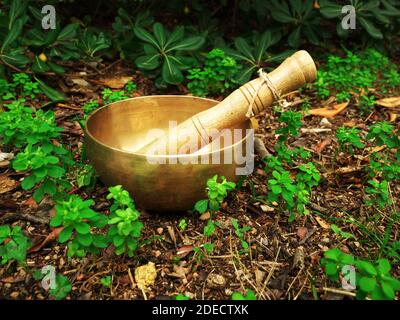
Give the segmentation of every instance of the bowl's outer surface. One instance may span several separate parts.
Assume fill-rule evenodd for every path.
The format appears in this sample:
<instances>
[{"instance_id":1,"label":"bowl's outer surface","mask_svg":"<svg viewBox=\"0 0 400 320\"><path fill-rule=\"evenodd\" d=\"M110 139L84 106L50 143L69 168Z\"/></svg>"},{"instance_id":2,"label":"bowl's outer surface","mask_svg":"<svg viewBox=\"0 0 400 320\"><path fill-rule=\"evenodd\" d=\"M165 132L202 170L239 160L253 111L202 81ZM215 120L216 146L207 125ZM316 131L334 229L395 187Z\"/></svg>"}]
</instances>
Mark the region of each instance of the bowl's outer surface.
<instances>
[{"instance_id":1,"label":"bowl's outer surface","mask_svg":"<svg viewBox=\"0 0 400 320\"><path fill-rule=\"evenodd\" d=\"M223 150L213 151L219 153L221 158L220 164L211 164L211 153L209 160L210 164L202 163L199 155L181 155L187 160L197 159L199 164L187 163L168 163L169 159L176 156L153 156L153 160L166 160L167 164L154 164L149 162L146 155L134 152L150 142L150 138L146 138L149 130L157 128L167 131L170 121L180 122L199 112L214 106L219 101L189 96L146 96L121 101L108 105L97 110L88 118L85 127L85 145L88 158L103 182L108 186L121 185L128 190L139 207L150 210L161 211L178 211L191 209L197 200L205 198L205 188L207 179L216 174L223 176L232 181L237 181L239 177L235 169L244 165L237 165L235 162L224 164L225 152L239 152L244 155L246 140L250 137L250 132L241 140L231 145L223 146ZM249 122L241 124L241 129L248 129L252 126Z\"/></svg>"}]
</instances>

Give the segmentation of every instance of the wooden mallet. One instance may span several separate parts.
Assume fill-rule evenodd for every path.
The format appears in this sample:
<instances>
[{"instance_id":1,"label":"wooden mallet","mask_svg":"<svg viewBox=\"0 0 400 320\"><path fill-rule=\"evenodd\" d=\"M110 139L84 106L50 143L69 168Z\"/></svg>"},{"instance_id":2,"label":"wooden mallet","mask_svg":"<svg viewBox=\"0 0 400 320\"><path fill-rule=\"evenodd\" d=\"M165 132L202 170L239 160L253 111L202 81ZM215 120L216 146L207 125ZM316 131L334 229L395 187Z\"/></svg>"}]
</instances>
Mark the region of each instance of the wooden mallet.
<instances>
[{"instance_id":1,"label":"wooden mallet","mask_svg":"<svg viewBox=\"0 0 400 320\"><path fill-rule=\"evenodd\" d=\"M136 152L140 153L155 154L161 154L156 150L165 150L170 151L169 154L184 154L191 153L192 150L198 150L203 146L212 142L216 137L215 132L227 128L234 128L236 124L240 123L261 112L273 104L273 102L280 99L280 96L297 89L306 83L314 81L316 78L317 72L315 64L312 58L307 51L302 50L295 53L282 62L277 68L268 74L261 72L260 77L248 82L233 92L222 101L213 107L197 114L177 125L175 129L160 137L156 138L148 144Z\"/></svg>"}]
</instances>

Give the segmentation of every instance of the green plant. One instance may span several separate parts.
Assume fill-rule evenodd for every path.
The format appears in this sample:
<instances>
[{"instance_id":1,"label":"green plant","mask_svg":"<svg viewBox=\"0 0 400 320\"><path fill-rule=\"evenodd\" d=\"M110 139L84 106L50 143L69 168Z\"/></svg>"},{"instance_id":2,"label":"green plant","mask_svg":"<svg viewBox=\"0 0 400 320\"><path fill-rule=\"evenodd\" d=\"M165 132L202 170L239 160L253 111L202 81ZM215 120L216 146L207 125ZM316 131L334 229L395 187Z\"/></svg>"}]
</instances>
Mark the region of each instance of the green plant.
<instances>
[{"instance_id":1,"label":"green plant","mask_svg":"<svg viewBox=\"0 0 400 320\"><path fill-rule=\"evenodd\" d=\"M350 152L352 155L354 151L353 147L358 148L360 149L365 147L365 146L361 141L361 140L359 136L360 132L357 128L351 128L341 127L337 129L336 133L336 137L338 140L341 150Z\"/></svg>"},{"instance_id":2,"label":"green plant","mask_svg":"<svg viewBox=\"0 0 400 320\"><path fill-rule=\"evenodd\" d=\"M373 141L377 146L381 146L385 145L390 148L400 148L400 139L398 135L394 133L394 126L385 121L381 121L370 126L369 131L366 138Z\"/></svg>"},{"instance_id":3,"label":"green plant","mask_svg":"<svg viewBox=\"0 0 400 320\"><path fill-rule=\"evenodd\" d=\"M396 291L400 291L400 281L390 275L391 265L387 259L379 259L376 264L362 259L356 258L349 254L344 253L337 248L333 248L324 253L324 257L321 261L327 275L332 281L338 281L344 266L353 266L355 269L355 275L357 295L357 299L361 299L370 298L374 300L394 300ZM345 275L345 280L349 276Z\"/></svg>"},{"instance_id":4,"label":"green plant","mask_svg":"<svg viewBox=\"0 0 400 320\"><path fill-rule=\"evenodd\" d=\"M298 167L300 171L296 176L296 180L299 183L303 184L309 188L311 191L312 187L314 187L318 185L321 178L320 174L318 170L312 162L308 162L307 164L302 164Z\"/></svg>"},{"instance_id":5,"label":"green plant","mask_svg":"<svg viewBox=\"0 0 400 320\"><path fill-rule=\"evenodd\" d=\"M234 292L232 295L232 300L257 300L257 299L253 290L249 289L248 289L245 296L238 292Z\"/></svg>"},{"instance_id":6,"label":"green plant","mask_svg":"<svg viewBox=\"0 0 400 320\"><path fill-rule=\"evenodd\" d=\"M331 228L334 233L340 237L347 239L351 238L355 238L355 237L352 233L346 232L344 231L335 224L331 224Z\"/></svg>"},{"instance_id":7,"label":"green plant","mask_svg":"<svg viewBox=\"0 0 400 320\"><path fill-rule=\"evenodd\" d=\"M71 290L72 289L72 285L69 280L68 277L61 275L56 275L56 288L52 289L49 290L49 295L55 299L56 300L60 300L66 297Z\"/></svg>"},{"instance_id":8,"label":"green plant","mask_svg":"<svg viewBox=\"0 0 400 320\"><path fill-rule=\"evenodd\" d=\"M98 58L95 54L99 55L99 52L108 48L111 46L111 39L103 32L98 32L94 30L85 29L80 35L79 41L76 44L76 48L85 56L90 59L94 60Z\"/></svg>"},{"instance_id":9,"label":"green plant","mask_svg":"<svg viewBox=\"0 0 400 320\"><path fill-rule=\"evenodd\" d=\"M392 64L385 55L373 49L369 48L359 54L346 50L345 56L343 57L332 55L328 55L327 63L319 68L316 82L313 84L316 91L317 95L323 98L327 98L330 96L336 96L337 101L341 102L350 99L354 94L359 95L363 95L368 94L370 88L374 87L377 91L385 92L391 87L400 85L400 82L396 82L400 77L396 65Z\"/></svg>"},{"instance_id":10,"label":"green plant","mask_svg":"<svg viewBox=\"0 0 400 320\"><path fill-rule=\"evenodd\" d=\"M281 141L285 141L288 139L289 135L291 135L295 137L299 135L299 131L297 131L301 128L302 124L302 114L298 112L292 111L287 111L282 113L278 119L278 121L286 124L286 126L279 128L275 131L276 134L280 134L279 140Z\"/></svg>"},{"instance_id":11,"label":"green plant","mask_svg":"<svg viewBox=\"0 0 400 320\"><path fill-rule=\"evenodd\" d=\"M113 199L114 202L110 209L111 212L108 224L113 226L111 226L108 232L108 237L115 247L115 252L118 256L126 252L130 258L132 257L139 246L139 242L141 235L141 231L144 225L139 221L140 213L135 207L134 203L128 192L119 185L109 188L109 194L107 195L107 199Z\"/></svg>"},{"instance_id":12,"label":"green plant","mask_svg":"<svg viewBox=\"0 0 400 320\"><path fill-rule=\"evenodd\" d=\"M189 300L191 299L187 296L181 293L179 293L175 298L175 300Z\"/></svg>"},{"instance_id":13,"label":"green plant","mask_svg":"<svg viewBox=\"0 0 400 320\"><path fill-rule=\"evenodd\" d=\"M51 219L50 226L55 227L63 226L63 229L60 233L58 239L61 244L69 241L68 246L68 256L70 257L74 256L83 257L89 252L94 253L98 253L100 249L105 249L108 245L107 238L101 234L93 234L93 228L101 228L107 225L107 217L94 211L89 207L94 204L94 200L82 200L78 195L71 195L67 200L58 202L55 207L56 211L55 217Z\"/></svg>"},{"instance_id":14,"label":"green plant","mask_svg":"<svg viewBox=\"0 0 400 320\"><path fill-rule=\"evenodd\" d=\"M203 246L193 248L193 252L195 253L197 264L200 264L201 262L204 258L212 253L214 249L214 244L212 243L206 243L202 245Z\"/></svg>"},{"instance_id":15,"label":"green plant","mask_svg":"<svg viewBox=\"0 0 400 320\"><path fill-rule=\"evenodd\" d=\"M30 97L31 99L35 98L35 96L41 93L41 91L39 87L39 83L31 81L31 80L30 76L25 73L14 73L12 77L13 81L12 86L16 93L19 88L19 93L24 97Z\"/></svg>"},{"instance_id":16,"label":"green plant","mask_svg":"<svg viewBox=\"0 0 400 320\"><path fill-rule=\"evenodd\" d=\"M218 174L207 180L207 189L206 187L208 199L200 200L196 202L195 206L195 210L199 212L199 213L203 213L209 210L212 212L218 211L220 208L220 206L227 195L228 191L233 190L236 186L235 182L230 182L225 179L225 177L221 176L221 183L218 182Z\"/></svg>"},{"instance_id":17,"label":"green plant","mask_svg":"<svg viewBox=\"0 0 400 320\"><path fill-rule=\"evenodd\" d=\"M282 24L282 29L287 30L291 33L287 38L287 41L290 46L296 48L300 45L301 39L306 38L311 43L315 45L320 44L320 40L323 35L321 25L320 17L317 11L313 7L314 2L311 0L301 1L303 0L286 0L280 1L276 0L272 0L270 4L270 11L273 19Z\"/></svg>"},{"instance_id":18,"label":"green plant","mask_svg":"<svg viewBox=\"0 0 400 320\"><path fill-rule=\"evenodd\" d=\"M367 201L367 205L372 205L376 203L382 209L388 204L392 204L392 202L389 191L389 185L388 181L383 181L379 182L375 180L369 180L368 182L370 186L365 189L365 192L370 195L370 199L368 200Z\"/></svg>"},{"instance_id":19,"label":"green plant","mask_svg":"<svg viewBox=\"0 0 400 320\"><path fill-rule=\"evenodd\" d=\"M97 180L96 172L92 166L87 164L82 164L84 165L78 166L78 169L76 181L79 188L83 187L87 187L92 188L94 187Z\"/></svg>"},{"instance_id":20,"label":"green plant","mask_svg":"<svg viewBox=\"0 0 400 320\"><path fill-rule=\"evenodd\" d=\"M140 69L153 71L158 76L161 72L161 77L157 78L159 86L163 81L167 84L175 84L180 83L185 79L181 71L187 69L194 65L196 61L193 57L186 53L197 50L204 44L205 40L204 36L185 36L185 32L184 27L178 27L172 32L167 31L161 23L155 23L153 26L153 35L140 26L135 26L133 30L137 37L144 42L143 49L143 55L135 59L135 63Z\"/></svg>"},{"instance_id":21,"label":"green plant","mask_svg":"<svg viewBox=\"0 0 400 320\"><path fill-rule=\"evenodd\" d=\"M125 84L124 89L128 94L132 94L137 88L136 84L131 80L130 80Z\"/></svg>"},{"instance_id":22,"label":"green plant","mask_svg":"<svg viewBox=\"0 0 400 320\"><path fill-rule=\"evenodd\" d=\"M178 226L181 231L185 231L187 227L187 223L186 219L182 218L182 220L181 218L178 224Z\"/></svg>"},{"instance_id":23,"label":"green plant","mask_svg":"<svg viewBox=\"0 0 400 320\"><path fill-rule=\"evenodd\" d=\"M108 88L104 88L106 89L103 89L102 94L103 104L108 104L119 101L125 99L129 98L130 97L126 96L124 91L123 90L117 91L112 91L112 90Z\"/></svg>"},{"instance_id":24,"label":"green plant","mask_svg":"<svg viewBox=\"0 0 400 320\"><path fill-rule=\"evenodd\" d=\"M100 280L101 283L104 287L109 288L111 285L112 281L112 277L110 276L105 276L107 277L102 277Z\"/></svg>"},{"instance_id":25,"label":"green plant","mask_svg":"<svg viewBox=\"0 0 400 320\"><path fill-rule=\"evenodd\" d=\"M188 84L188 89L194 94L198 96L203 96L223 93L227 90L229 90L237 85L233 80L234 76L240 71L234 58L227 56L221 49L214 49L206 54L204 68L195 68L188 70L188 74L187 79L191 80Z\"/></svg>"},{"instance_id":26,"label":"green plant","mask_svg":"<svg viewBox=\"0 0 400 320\"><path fill-rule=\"evenodd\" d=\"M234 50L225 45L220 48L230 56L241 62L243 66L243 70L241 70L235 74L235 81L240 84L248 82L252 76L258 69L266 67L269 64L279 62L291 54L293 50L287 50L277 54L270 54L267 50L277 44L281 38L280 32L272 32L268 30L263 33L254 32L254 33L250 40L240 37L235 38L234 43Z\"/></svg>"},{"instance_id":27,"label":"green plant","mask_svg":"<svg viewBox=\"0 0 400 320\"><path fill-rule=\"evenodd\" d=\"M374 109L377 103L375 97L376 96L370 95L372 96L366 95L364 95L360 97L359 102L359 107L363 115L371 113Z\"/></svg>"},{"instance_id":28,"label":"green plant","mask_svg":"<svg viewBox=\"0 0 400 320\"><path fill-rule=\"evenodd\" d=\"M24 264L25 262L27 251L31 244L29 238L24 235L22 231L21 227L17 226L10 228L10 225L0 225L0 264L5 264L11 261L16 261L20 264Z\"/></svg>"},{"instance_id":29,"label":"green plant","mask_svg":"<svg viewBox=\"0 0 400 320\"><path fill-rule=\"evenodd\" d=\"M321 8L320 11L323 16L329 19L338 19L337 30L338 35L342 37L347 37L352 30L343 28L342 23L343 16L342 9L344 5L351 5L354 9L357 28L354 32L366 31L367 34L374 39L383 39L382 29L387 28L387 26L393 23L396 18L400 16L400 10L390 3L390 1L383 1L375 0L371 1L355 0L346 1L339 3L326 0L321 0L320 3ZM363 37L365 32L360 32Z\"/></svg>"},{"instance_id":30,"label":"green plant","mask_svg":"<svg viewBox=\"0 0 400 320\"><path fill-rule=\"evenodd\" d=\"M235 230L235 233L238 237L241 243L242 247L242 248L239 252L240 254L244 253L248 251L249 246L248 242L244 240L244 234L249 231L250 231L251 228L248 226L240 227L237 219L232 218L231 221L232 224Z\"/></svg>"}]
</instances>

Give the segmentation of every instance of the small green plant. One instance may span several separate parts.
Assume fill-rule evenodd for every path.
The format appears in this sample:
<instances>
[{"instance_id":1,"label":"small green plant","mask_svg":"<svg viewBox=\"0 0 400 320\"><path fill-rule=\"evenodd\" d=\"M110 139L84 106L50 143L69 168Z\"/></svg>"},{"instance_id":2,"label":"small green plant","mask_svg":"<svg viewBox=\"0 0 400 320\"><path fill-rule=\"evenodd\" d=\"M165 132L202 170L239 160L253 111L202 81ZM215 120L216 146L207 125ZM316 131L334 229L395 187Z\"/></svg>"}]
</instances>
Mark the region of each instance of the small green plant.
<instances>
[{"instance_id":1,"label":"small green plant","mask_svg":"<svg viewBox=\"0 0 400 320\"><path fill-rule=\"evenodd\" d=\"M244 236L246 232L250 231L251 228L248 226L240 227L237 219L232 218L231 221L232 224L235 230L235 233L238 237L241 243L242 247L242 249L238 252L242 254L248 251L249 246L248 242L244 240Z\"/></svg>"},{"instance_id":2,"label":"small green plant","mask_svg":"<svg viewBox=\"0 0 400 320\"><path fill-rule=\"evenodd\" d=\"M56 288L52 289L49 290L49 295L55 299L56 300L60 300L65 298L71 290L72 289L72 285L67 277L62 275L56 275Z\"/></svg>"},{"instance_id":3,"label":"small green plant","mask_svg":"<svg viewBox=\"0 0 400 320\"><path fill-rule=\"evenodd\" d=\"M78 195L71 195L67 200L58 202L55 207L56 211L55 217L51 219L50 226L55 227L63 226L58 239L60 243L64 243L68 241L68 256L71 257L75 256L84 257L89 252L98 254L100 250L108 247L108 242L106 236L93 233L93 228L101 228L107 225L107 217L94 211L90 207L94 204L94 200L82 200Z\"/></svg>"},{"instance_id":4,"label":"small green plant","mask_svg":"<svg viewBox=\"0 0 400 320\"><path fill-rule=\"evenodd\" d=\"M79 188L84 187L94 188L97 178L96 174L93 167L92 166L87 164L84 164L80 166L79 165L78 169L76 181Z\"/></svg>"},{"instance_id":5,"label":"small green plant","mask_svg":"<svg viewBox=\"0 0 400 320\"><path fill-rule=\"evenodd\" d=\"M354 152L354 148L358 148L360 149L365 147L365 145L361 142L360 135L359 137L360 131L356 128L351 128L341 127L337 129L336 133L336 137L338 140L341 150L347 152L347 151L351 154L355 153Z\"/></svg>"},{"instance_id":6,"label":"small green plant","mask_svg":"<svg viewBox=\"0 0 400 320\"><path fill-rule=\"evenodd\" d=\"M318 185L321 178L320 174L318 170L312 162L308 162L307 164L302 164L298 167L300 171L296 176L296 181L303 184L309 188L309 190Z\"/></svg>"},{"instance_id":7,"label":"small green plant","mask_svg":"<svg viewBox=\"0 0 400 320\"><path fill-rule=\"evenodd\" d=\"M132 94L137 88L136 84L131 80L130 80L125 84L124 89L128 94Z\"/></svg>"},{"instance_id":8,"label":"small green plant","mask_svg":"<svg viewBox=\"0 0 400 320\"><path fill-rule=\"evenodd\" d=\"M24 264L25 262L27 251L31 244L29 238L24 235L20 226L11 227L8 225L0 225L0 264L5 264L11 261L16 261L20 264Z\"/></svg>"},{"instance_id":9,"label":"small green plant","mask_svg":"<svg viewBox=\"0 0 400 320\"><path fill-rule=\"evenodd\" d=\"M246 293L246 295L242 295L242 294L238 292L234 292L232 295L232 300L257 300L257 299L253 290L249 289L248 289Z\"/></svg>"},{"instance_id":10,"label":"small green plant","mask_svg":"<svg viewBox=\"0 0 400 320\"><path fill-rule=\"evenodd\" d=\"M41 93L40 87L38 82L32 82L30 76L24 73L16 73L14 74L13 75L13 82L12 86L13 86L15 91L20 93L23 97L30 97L31 99L35 98L35 96Z\"/></svg>"},{"instance_id":11,"label":"small green plant","mask_svg":"<svg viewBox=\"0 0 400 320\"><path fill-rule=\"evenodd\" d=\"M134 203L128 192L119 185L109 188L109 193L106 199L113 199L114 202L110 209L111 213L108 223L111 226L108 232L108 237L115 247L115 253L118 255L125 253L130 257L134 256L135 252L138 248L141 235L141 231L144 225L139 221L140 213L135 207Z\"/></svg>"},{"instance_id":12,"label":"small green plant","mask_svg":"<svg viewBox=\"0 0 400 320\"><path fill-rule=\"evenodd\" d=\"M335 224L332 224L331 227L332 231L337 235L342 238L347 239L351 238L355 238L355 237L352 233L346 232L344 231Z\"/></svg>"},{"instance_id":13,"label":"small green plant","mask_svg":"<svg viewBox=\"0 0 400 320\"><path fill-rule=\"evenodd\" d=\"M203 68L195 68L188 70L188 74L187 78L191 80L188 84L188 88L194 95L201 96L220 94L235 87L237 85L233 80L234 76L239 72L239 68L236 62L233 58L226 55L225 52L219 49L212 49L206 56L204 66Z\"/></svg>"},{"instance_id":14,"label":"small green plant","mask_svg":"<svg viewBox=\"0 0 400 320\"><path fill-rule=\"evenodd\" d=\"M236 183L227 181L225 177L221 175L221 182L218 182L218 174L207 180L207 189L206 187L208 199L200 200L196 202L195 206L195 210L199 212L199 213L203 213L209 210L212 212L218 211L220 208L220 206L227 195L229 191L233 190L236 186Z\"/></svg>"},{"instance_id":15,"label":"small green plant","mask_svg":"<svg viewBox=\"0 0 400 320\"><path fill-rule=\"evenodd\" d=\"M288 139L289 135L291 135L295 137L299 135L299 131L297 131L301 128L302 124L302 114L298 112L292 111L287 111L282 113L278 119L279 122L282 122L286 124L286 126L279 128L275 131L276 134L280 134L279 140L281 141L285 141Z\"/></svg>"},{"instance_id":16,"label":"small green plant","mask_svg":"<svg viewBox=\"0 0 400 320\"><path fill-rule=\"evenodd\" d=\"M377 103L375 96L371 95L362 95L359 100L359 106L362 115L370 114L374 109Z\"/></svg>"},{"instance_id":17,"label":"small green plant","mask_svg":"<svg viewBox=\"0 0 400 320\"><path fill-rule=\"evenodd\" d=\"M104 88L106 89L103 89L102 94L103 104L108 104L119 101L125 99L129 98L130 97L126 96L124 91L123 90L117 91L112 91L112 90L108 88Z\"/></svg>"},{"instance_id":18,"label":"small green plant","mask_svg":"<svg viewBox=\"0 0 400 320\"><path fill-rule=\"evenodd\" d=\"M105 276L107 277L102 277L100 280L100 282L104 287L109 288L111 286L112 278L111 276Z\"/></svg>"},{"instance_id":19,"label":"small green plant","mask_svg":"<svg viewBox=\"0 0 400 320\"><path fill-rule=\"evenodd\" d=\"M193 251L195 254L197 264L200 264L202 260L212 253L214 249L214 244L208 242L199 247L195 247L194 246Z\"/></svg>"},{"instance_id":20,"label":"small green plant","mask_svg":"<svg viewBox=\"0 0 400 320\"><path fill-rule=\"evenodd\" d=\"M189 300L191 299L187 296L181 293L179 293L175 298L175 300Z\"/></svg>"},{"instance_id":21,"label":"small green plant","mask_svg":"<svg viewBox=\"0 0 400 320\"><path fill-rule=\"evenodd\" d=\"M321 261L327 275L332 281L338 281L344 266L353 266L355 269L355 275L357 295L357 299L361 299L370 298L374 300L394 300L396 292L400 291L400 281L391 276L391 265L387 259L381 259L374 263L361 259L357 258L349 254L344 253L337 248L333 248L324 253L324 257ZM347 281L348 274L343 276Z\"/></svg>"},{"instance_id":22,"label":"small green plant","mask_svg":"<svg viewBox=\"0 0 400 320\"><path fill-rule=\"evenodd\" d=\"M186 219L183 218L179 220L178 226L179 228L182 232L186 230L188 224L187 223Z\"/></svg>"},{"instance_id":23,"label":"small green plant","mask_svg":"<svg viewBox=\"0 0 400 320\"><path fill-rule=\"evenodd\" d=\"M393 125L392 125L385 121L381 121L370 126L369 131L366 138L373 141L377 146L381 146L385 145L390 148L400 148L400 140L399 135L395 134Z\"/></svg>"},{"instance_id":24,"label":"small green plant","mask_svg":"<svg viewBox=\"0 0 400 320\"><path fill-rule=\"evenodd\" d=\"M370 198L371 199L367 200L367 205L371 205L376 204L382 209L387 205L392 203L392 202L389 191L389 185L388 181L383 181L379 182L375 180L369 180L368 182L370 186L365 189L365 191L369 196L370 194Z\"/></svg>"},{"instance_id":25,"label":"small green plant","mask_svg":"<svg viewBox=\"0 0 400 320\"><path fill-rule=\"evenodd\" d=\"M144 42L143 47L142 55L135 59L136 66L143 70L151 71L157 78L156 83L159 87L163 84L176 84L181 83L184 79L182 71L190 68L196 63L196 59L188 53L199 49L204 43L206 39L202 36L185 36L185 29L181 26L176 27L171 33L167 31L161 23L155 23L151 34L139 25L133 26L134 33L138 38Z\"/></svg>"}]
</instances>

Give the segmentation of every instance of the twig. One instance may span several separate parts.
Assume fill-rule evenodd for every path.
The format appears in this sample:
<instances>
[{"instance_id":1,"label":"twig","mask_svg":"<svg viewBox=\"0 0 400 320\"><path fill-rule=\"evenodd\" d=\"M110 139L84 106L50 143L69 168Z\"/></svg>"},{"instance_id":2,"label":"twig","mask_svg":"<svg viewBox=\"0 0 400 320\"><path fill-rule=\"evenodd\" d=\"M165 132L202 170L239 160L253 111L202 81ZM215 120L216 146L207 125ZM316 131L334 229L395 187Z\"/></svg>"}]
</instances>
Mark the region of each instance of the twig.
<instances>
[{"instance_id":1,"label":"twig","mask_svg":"<svg viewBox=\"0 0 400 320\"><path fill-rule=\"evenodd\" d=\"M315 227L311 229L306 235L299 243L301 245L303 244L314 234L317 229L317 227L316 229Z\"/></svg>"},{"instance_id":2,"label":"twig","mask_svg":"<svg viewBox=\"0 0 400 320\"><path fill-rule=\"evenodd\" d=\"M24 213L18 212L16 213L7 213L3 215L0 219L0 224L3 224L8 223L12 221L19 220L25 220L33 223L44 224L48 224L50 220L51 219L47 218L38 217L28 213Z\"/></svg>"},{"instance_id":3,"label":"twig","mask_svg":"<svg viewBox=\"0 0 400 320\"><path fill-rule=\"evenodd\" d=\"M343 290L332 288L323 287L323 290L327 292L331 292L333 293L340 294L348 296L355 297L356 295L355 293Z\"/></svg>"}]
</instances>

